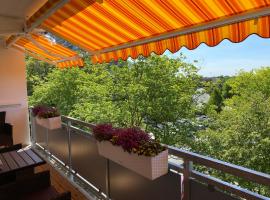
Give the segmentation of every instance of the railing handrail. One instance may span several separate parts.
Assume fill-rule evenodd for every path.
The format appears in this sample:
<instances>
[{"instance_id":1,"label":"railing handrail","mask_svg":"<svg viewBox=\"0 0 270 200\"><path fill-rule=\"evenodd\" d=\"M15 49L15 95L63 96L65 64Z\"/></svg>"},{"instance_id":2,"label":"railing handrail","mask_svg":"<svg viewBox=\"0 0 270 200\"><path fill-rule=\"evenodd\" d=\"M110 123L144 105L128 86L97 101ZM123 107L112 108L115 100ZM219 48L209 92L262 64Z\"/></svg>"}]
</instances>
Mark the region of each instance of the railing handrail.
<instances>
[{"instance_id":1,"label":"railing handrail","mask_svg":"<svg viewBox=\"0 0 270 200\"><path fill-rule=\"evenodd\" d=\"M269 186L270 184L270 175L265 173L260 172L240 166L226 162L206 156L205 156L195 153L170 146L167 146L170 154L178 157L182 158L187 161L191 161L195 163L219 170L251 181L264 185ZM65 116L61 116L63 120L68 120L76 124L82 125L91 128L92 128L96 125L90 123L79 120L71 117Z\"/></svg>"},{"instance_id":2,"label":"railing handrail","mask_svg":"<svg viewBox=\"0 0 270 200\"><path fill-rule=\"evenodd\" d=\"M226 191L243 198L250 200L270 200L270 199L266 197L246 189L244 189L240 187L221 180L208 175L206 175L197 171L192 171L191 173L191 177L208 184L211 186L215 186L222 190Z\"/></svg>"},{"instance_id":3,"label":"railing handrail","mask_svg":"<svg viewBox=\"0 0 270 200\"><path fill-rule=\"evenodd\" d=\"M95 125L87 122L85 122L81 120L67 116L63 116L62 114L61 118L65 120L68 120L76 124L82 125L88 127L88 128L92 128L96 126Z\"/></svg>"},{"instance_id":4,"label":"railing handrail","mask_svg":"<svg viewBox=\"0 0 270 200\"><path fill-rule=\"evenodd\" d=\"M195 153L180 149L175 147L169 146L168 145L169 153L175 156L180 157L188 161L192 161L192 162L212 168L231 174L236 176L250 180L257 183L269 186L270 184L270 175L265 173L260 172L240 166L226 162L216 159L205 156Z\"/></svg>"}]
</instances>

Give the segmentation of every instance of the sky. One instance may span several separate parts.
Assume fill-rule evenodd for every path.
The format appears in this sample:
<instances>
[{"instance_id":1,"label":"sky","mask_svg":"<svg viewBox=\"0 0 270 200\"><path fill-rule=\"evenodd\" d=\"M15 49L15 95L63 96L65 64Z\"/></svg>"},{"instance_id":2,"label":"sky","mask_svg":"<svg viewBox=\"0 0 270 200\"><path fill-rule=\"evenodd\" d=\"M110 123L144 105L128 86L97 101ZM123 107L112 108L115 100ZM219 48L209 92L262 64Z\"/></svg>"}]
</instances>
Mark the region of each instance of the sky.
<instances>
[{"instance_id":1,"label":"sky","mask_svg":"<svg viewBox=\"0 0 270 200\"><path fill-rule=\"evenodd\" d=\"M249 71L253 69L259 68L263 66L270 66L270 39L265 39L260 37L256 35L250 35L247 39L240 43L233 43L227 40L223 40L220 44L214 47L209 47L205 44L201 44L200 46L193 50L189 50L184 47L177 52L173 54L168 51L164 53L170 57L175 58L179 57L181 51L187 58L187 62L199 61L195 65L200 68L199 72L202 76L209 77L223 75L227 75L231 76L237 74L240 70Z\"/></svg>"}]
</instances>

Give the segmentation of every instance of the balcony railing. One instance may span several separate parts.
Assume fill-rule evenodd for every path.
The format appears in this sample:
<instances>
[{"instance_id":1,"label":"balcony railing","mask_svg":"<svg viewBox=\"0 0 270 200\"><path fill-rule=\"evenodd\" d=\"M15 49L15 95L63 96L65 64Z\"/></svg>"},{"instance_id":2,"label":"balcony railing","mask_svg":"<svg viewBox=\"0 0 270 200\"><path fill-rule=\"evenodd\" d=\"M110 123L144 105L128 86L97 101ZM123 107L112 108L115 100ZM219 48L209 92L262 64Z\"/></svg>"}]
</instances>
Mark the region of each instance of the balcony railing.
<instances>
[{"instance_id":1,"label":"balcony railing","mask_svg":"<svg viewBox=\"0 0 270 200\"><path fill-rule=\"evenodd\" d=\"M147 179L109 160L99 156L95 140L90 131L94 125L72 118L62 116L63 126L61 129L50 131L36 124L34 118L31 116L31 136L33 143L41 147L50 155L55 157L65 165L73 175L78 175L91 184L100 194L103 193L109 198L119 200L178 200L182 199L187 200L235 200L240 198L256 200L269 199L269 198L239 187L208 175L202 173L192 168L193 163L205 167L210 168L242 178L258 184L265 185L270 187L270 175L262 173L221 161L173 147L168 147L170 155L175 158L169 160L169 173L153 181Z\"/></svg>"}]
</instances>

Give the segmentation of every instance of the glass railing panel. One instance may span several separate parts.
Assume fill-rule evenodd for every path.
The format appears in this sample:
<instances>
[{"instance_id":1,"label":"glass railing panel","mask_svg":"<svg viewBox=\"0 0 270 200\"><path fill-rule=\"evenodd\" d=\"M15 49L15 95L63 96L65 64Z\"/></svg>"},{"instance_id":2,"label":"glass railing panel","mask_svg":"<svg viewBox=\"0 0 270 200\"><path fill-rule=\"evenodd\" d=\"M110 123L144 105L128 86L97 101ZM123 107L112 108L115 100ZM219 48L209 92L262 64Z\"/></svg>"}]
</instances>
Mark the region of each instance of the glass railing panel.
<instances>
[{"instance_id":1,"label":"glass railing panel","mask_svg":"<svg viewBox=\"0 0 270 200\"><path fill-rule=\"evenodd\" d=\"M99 156L95 139L88 133L80 133L77 131L72 130L71 135L71 150L72 166L73 170L74 170L78 173L85 179L97 188L104 192L106 192L106 164L107 160L100 156Z\"/></svg>"},{"instance_id":2,"label":"glass railing panel","mask_svg":"<svg viewBox=\"0 0 270 200\"><path fill-rule=\"evenodd\" d=\"M146 178L111 161L110 162L110 192L112 199L123 200L153 200L166 200L164 199L173 200L177 200L181 199L181 178L179 174L174 172L169 171L169 173L152 181Z\"/></svg>"},{"instance_id":3,"label":"glass railing panel","mask_svg":"<svg viewBox=\"0 0 270 200\"><path fill-rule=\"evenodd\" d=\"M209 187L208 185L200 183L195 180L190 180L190 189L191 199L189 200L200 200L204 199L211 200L232 200L239 200L239 198L235 198L230 195L213 188L214 187Z\"/></svg>"},{"instance_id":4,"label":"glass railing panel","mask_svg":"<svg viewBox=\"0 0 270 200\"><path fill-rule=\"evenodd\" d=\"M47 129L41 126L36 123L35 124L35 139L37 144L44 148L46 148L47 144L46 145L47 140L46 139Z\"/></svg>"},{"instance_id":5,"label":"glass railing panel","mask_svg":"<svg viewBox=\"0 0 270 200\"><path fill-rule=\"evenodd\" d=\"M67 129L64 125L61 129L51 130L53 131L48 131L48 147L51 154L52 154L60 160L67 165L69 164L68 161L68 140L68 136Z\"/></svg>"}]
</instances>

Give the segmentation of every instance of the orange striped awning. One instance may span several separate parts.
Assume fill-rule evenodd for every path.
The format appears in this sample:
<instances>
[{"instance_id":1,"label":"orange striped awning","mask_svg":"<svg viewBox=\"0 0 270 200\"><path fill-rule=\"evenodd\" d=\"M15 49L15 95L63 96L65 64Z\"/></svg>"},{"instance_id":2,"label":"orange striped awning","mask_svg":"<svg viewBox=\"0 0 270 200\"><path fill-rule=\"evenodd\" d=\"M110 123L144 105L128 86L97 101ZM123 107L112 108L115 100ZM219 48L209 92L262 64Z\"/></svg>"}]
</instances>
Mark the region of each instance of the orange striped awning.
<instances>
[{"instance_id":1,"label":"orange striped awning","mask_svg":"<svg viewBox=\"0 0 270 200\"><path fill-rule=\"evenodd\" d=\"M13 47L26 53L38 59L55 65L58 67L63 68L75 66L83 66L83 62L82 58L79 57L77 53L59 44L57 44L51 41L43 36L35 34L30 34L19 38L13 45Z\"/></svg>"},{"instance_id":2,"label":"orange striped awning","mask_svg":"<svg viewBox=\"0 0 270 200\"><path fill-rule=\"evenodd\" d=\"M99 62L115 60L121 59L126 60L130 55L133 59L140 55L147 56L153 51L157 54L161 54L167 49L174 53L184 46L192 50L202 43L212 46L219 44L224 39L228 39L234 42L238 42L242 41L251 34L256 34L262 37L270 38L270 11L270 0L165 0L105 0L97 2L93 0L70 0L42 23L41 28L51 32L88 51L94 62ZM45 4L43 10L50 6Z\"/></svg>"}]
</instances>

